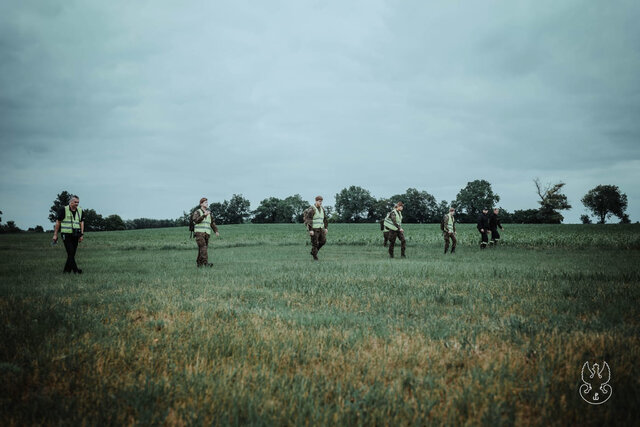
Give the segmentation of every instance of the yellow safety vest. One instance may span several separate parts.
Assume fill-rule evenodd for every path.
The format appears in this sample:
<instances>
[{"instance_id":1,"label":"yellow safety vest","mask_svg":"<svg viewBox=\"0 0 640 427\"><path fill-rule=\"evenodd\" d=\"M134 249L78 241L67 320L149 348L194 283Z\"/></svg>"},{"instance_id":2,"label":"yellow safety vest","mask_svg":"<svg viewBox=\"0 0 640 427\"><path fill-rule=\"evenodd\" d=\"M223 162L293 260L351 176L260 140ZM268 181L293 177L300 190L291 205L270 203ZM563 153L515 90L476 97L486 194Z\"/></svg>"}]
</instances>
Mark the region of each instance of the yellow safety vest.
<instances>
[{"instance_id":1,"label":"yellow safety vest","mask_svg":"<svg viewBox=\"0 0 640 427\"><path fill-rule=\"evenodd\" d=\"M194 233L204 233L211 234L211 223L212 221L211 214L208 214L200 223L196 223L194 226ZM201 215L205 215L202 209L198 209Z\"/></svg>"},{"instance_id":2,"label":"yellow safety vest","mask_svg":"<svg viewBox=\"0 0 640 427\"><path fill-rule=\"evenodd\" d=\"M82 214L82 210L78 205L76 212L75 219L69 207L70 206L65 206L65 216L61 224L60 229L61 233L67 234L71 234L74 229L81 230L80 221Z\"/></svg>"},{"instance_id":3,"label":"yellow safety vest","mask_svg":"<svg viewBox=\"0 0 640 427\"><path fill-rule=\"evenodd\" d=\"M448 222L447 227L449 232L453 232L454 230L453 225L454 227L454 219L452 215L451 214L447 214L448 218Z\"/></svg>"},{"instance_id":4,"label":"yellow safety vest","mask_svg":"<svg viewBox=\"0 0 640 427\"><path fill-rule=\"evenodd\" d=\"M399 226L401 226L402 220L402 216L399 210L394 209L393 211L388 214L387 215L384 222L385 227L391 230L396 231L399 229L395 226L390 218L390 214L395 211L396 222L397 222Z\"/></svg>"},{"instance_id":5,"label":"yellow safety vest","mask_svg":"<svg viewBox=\"0 0 640 427\"><path fill-rule=\"evenodd\" d=\"M324 211L321 207L320 211L314 204L313 207L315 212L313 217L313 221L312 228L316 229L319 228L324 228Z\"/></svg>"}]
</instances>

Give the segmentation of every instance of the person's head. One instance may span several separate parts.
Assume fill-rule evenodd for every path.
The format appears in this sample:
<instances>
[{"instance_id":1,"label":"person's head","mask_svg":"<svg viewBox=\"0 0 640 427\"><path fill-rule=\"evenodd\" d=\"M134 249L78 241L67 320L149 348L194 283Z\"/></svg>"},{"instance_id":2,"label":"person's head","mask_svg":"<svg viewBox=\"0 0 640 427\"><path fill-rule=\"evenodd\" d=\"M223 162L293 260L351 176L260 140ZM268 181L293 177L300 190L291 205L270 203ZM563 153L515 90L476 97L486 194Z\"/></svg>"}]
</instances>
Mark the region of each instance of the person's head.
<instances>
[{"instance_id":1,"label":"person's head","mask_svg":"<svg viewBox=\"0 0 640 427\"><path fill-rule=\"evenodd\" d=\"M75 195L74 195L70 197L69 205L70 209L75 211L76 210L79 203L79 197Z\"/></svg>"},{"instance_id":2,"label":"person's head","mask_svg":"<svg viewBox=\"0 0 640 427\"><path fill-rule=\"evenodd\" d=\"M487 207L483 207L482 212L483 214L487 214L488 213L488 209Z\"/></svg>"},{"instance_id":3,"label":"person's head","mask_svg":"<svg viewBox=\"0 0 640 427\"><path fill-rule=\"evenodd\" d=\"M496 216L499 212L499 208L494 208L493 211L495 215L496 213Z\"/></svg>"},{"instance_id":4,"label":"person's head","mask_svg":"<svg viewBox=\"0 0 640 427\"><path fill-rule=\"evenodd\" d=\"M322 206L323 201L323 197L319 195L315 197L315 206L318 207Z\"/></svg>"},{"instance_id":5,"label":"person's head","mask_svg":"<svg viewBox=\"0 0 640 427\"><path fill-rule=\"evenodd\" d=\"M449 214L452 215L455 213L455 209L454 207L450 207L449 210Z\"/></svg>"},{"instance_id":6,"label":"person's head","mask_svg":"<svg viewBox=\"0 0 640 427\"><path fill-rule=\"evenodd\" d=\"M208 199L204 197L200 199L200 205L201 209L206 210L208 206Z\"/></svg>"},{"instance_id":7,"label":"person's head","mask_svg":"<svg viewBox=\"0 0 640 427\"><path fill-rule=\"evenodd\" d=\"M403 210L404 205L402 201L400 201L396 203L395 208L396 210L401 211Z\"/></svg>"}]
</instances>

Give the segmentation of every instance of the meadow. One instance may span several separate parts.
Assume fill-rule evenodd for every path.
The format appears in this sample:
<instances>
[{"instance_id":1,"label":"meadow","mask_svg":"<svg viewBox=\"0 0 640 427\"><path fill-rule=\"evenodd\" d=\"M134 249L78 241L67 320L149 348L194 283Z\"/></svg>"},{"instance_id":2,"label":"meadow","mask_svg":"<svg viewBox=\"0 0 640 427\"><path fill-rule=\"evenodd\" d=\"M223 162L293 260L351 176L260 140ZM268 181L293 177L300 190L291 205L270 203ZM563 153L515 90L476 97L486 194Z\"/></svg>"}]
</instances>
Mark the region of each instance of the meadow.
<instances>
[{"instance_id":1,"label":"meadow","mask_svg":"<svg viewBox=\"0 0 640 427\"><path fill-rule=\"evenodd\" d=\"M0 235L0 419L3 425L47 424L286 425L625 425L638 424L637 411L640 394L640 225L506 225L501 246L480 252L474 225L460 225L458 253L444 255L439 225L406 225L407 259L389 259L377 224L331 224L319 262L312 262L307 234L301 224L220 226L220 238L212 237L208 256L215 268L195 268L197 249L186 228L87 233L76 257L83 275L62 275L65 253L61 244L50 246L51 234ZM613 396L597 407L584 402L578 394L582 364L605 361L611 366Z\"/></svg>"}]
</instances>

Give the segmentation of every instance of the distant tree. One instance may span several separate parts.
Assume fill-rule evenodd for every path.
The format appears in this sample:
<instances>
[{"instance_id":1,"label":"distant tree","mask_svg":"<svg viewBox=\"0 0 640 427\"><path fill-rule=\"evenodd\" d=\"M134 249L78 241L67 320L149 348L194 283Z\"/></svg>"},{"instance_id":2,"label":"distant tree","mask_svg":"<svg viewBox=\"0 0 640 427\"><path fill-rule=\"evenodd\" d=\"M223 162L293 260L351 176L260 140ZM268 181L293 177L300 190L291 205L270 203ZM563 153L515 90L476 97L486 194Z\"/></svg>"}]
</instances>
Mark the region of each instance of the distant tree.
<instances>
[{"instance_id":1,"label":"distant tree","mask_svg":"<svg viewBox=\"0 0 640 427\"><path fill-rule=\"evenodd\" d=\"M233 194L233 195L227 205L226 212L226 223L231 224L240 224L244 222L250 215L250 201L238 194Z\"/></svg>"},{"instance_id":2,"label":"distant tree","mask_svg":"<svg viewBox=\"0 0 640 427\"><path fill-rule=\"evenodd\" d=\"M375 201L372 206L368 214L368 219L372 222L378 222L383 220L389 212L393 209L395 203L392 199L382 198Z\"/></svg>"},{"instance_id":3,"label":"distant tree","mask_svg":"<svg viewBox=\"0 0 640 427\"><path fill-rule=\"evenodd\" d=\"M561 191L565 183L561 182L554 184L542 184L538 177L534 181L536 187L537 193L541 199L537 202L541 205L538 214L541 223L554 223L558 224L562 222L565 217L557 211L571 209L571 205L569 204L566 196Z\"/></svg>"},{"instance_id":4,"label":"distant tree","mask_svg":"<svg viewBox=\"0 0 640 427\"><path fill-rule=\"evenodd\" d=\"M591 211L593 215L599 218L599 223L604 224L607 219L614 215L622 220L628 203L626 194L622 194L617 186L613 185L598 185L587 193L581 200L585 207Z\"/></svg>"},{"instance_id":5,"label":"distant tree","mask_svg":"<svg viewBox=\"0 0 640 427\"><path fill-rule=\"evenodd\" d=\"M362 222L375 220L369 218L369 214L372 210L372 208L376 201L371 195L369 191L358 186L350 186L352 187L342 189L340 193L336 194L335 208L341 221L344 222Z\"/></svg>"},{"instance_id":6,"label":"distant tree","mask_svg":"<svg viewBox=\"0 0 640 427\"><path fill-rule=\"evenodd\" d=\"M628 214L624 213L620 221L620 224L630 224L631 222L629 217Z\"/></svg>"},{"instance_id":7,"label":"distant tree","mask_svg":"<svg viewBox=\"0 0 640 427\"><path fill-rule=\"evenodd\" d=\"M35 232L42 233L44 232L44 228L40 225L36 225L34 229Z\"/></svg>"},{"instance_id":8,"label":"distant tree","mask_svg":"<svg viewBox=\"0 0 640 427\"><path fill-rule=\"evenodd\" d=\"M105 225L104 220L101 214L98 214L95 210L91 209L83 209L83 219L85 223L85 231L105 231Z\"/></svg>"},{"instance_id":9,"label":"distant tree","mask_svg":"<svg viewBox=\"0 0 640 427\"><path fill-rule=\"evenodd\" d=\"M3 233L17 233L23 231L18 227L16 226L14 221L9 221L4 225L0 226L0 232Z\"/></svg>"},{"instance_id":10,"label":"distant tree","mask_svg":"<svg viewBox=\"0 0 640 427\"><path fill-rule=\"evenodd\" d=\"M228 201L221 202L223 203L217 202L212 203L209 205L209 209L214 220L218 225L223 224L227 224L227 215ZM196 206L192 211L196 210L201 206Z\"/></svg>"},{"instance_id":11,"label":"distant tree","mask_svg":"<svg viewBox=\"0 0 640 427\"><path fill-rule=\"evenodd\" d=\"M339 218L336 212L334 207L330 205L325 206L323 205L325 211L325 215L328 217L328 221L332 223L336 223L339 222Z\"/></svg>"},{"instance_id":12,"label":"distant tree","mask_svg":"<svg viewBox=\"0 0 640 427\"><path fill-rule=\"evenodd\" d=\"M456 196L455 204L459 212L458 215L463 222L475 222L479 214L484 207L491 209L500 199L499 195L494 193L489 182L485 180L475 180L468 183Z\"/></svg>"},{"instance_id":13,"label":"distant tree","mask_svg":"<svg viewBox=\"0 0 640 427\"><path fill-rule=\"evenodd\" d=\"M279 210L282 200L278 198L274 197L270 197L261 201L258 207L253 213L252 222L257 223L274 223L279 222Z\"/></svg>"},{"instance_id":14,"label":"distant tree","mask_svg":"<svg viewBox=\"0 0 640 427\"><path fill-rule=\"evenodd\" d=\"M124 222L120 216L115 214L107 216L104 220L105 228L106 231L125 230L126 226Z\"/></svg>"},{"instance_id":15,"label":"distant tree","mask_svg":"<svg viewBox=\"0 0 640 427\"><path fill-rule=\"evenodd\" d=\"M513 213L511 213L507 210L501 207L497 207L499 208L499 216L501 223L502 223L506 224L513 223Z\"/></svg>"},{"instance_id":16,"label":"distant tree","mask_svg":"<svg viewBox=\"0 0 640 427\"><path fill-rule=\"evenodd\" d=\"M0 216L0 224L2 222L2 218ZM0 211L0 215L4 214L2 213L4 212Z\"/></svg>"},{"instance_id":17,"label":"distant tree","mask_svg":"<svg viewBox=\"0 0 640 427\"><path fill-rule=\"evenodd\" d=\"M511 216L511 222L521 224L536 224L541 223L541 219L539 215L539 210L535 209L528 209L526 210L515 210Z\"/></svg>"},{"instance_id":18,"label":"distant tree","mask_svg":"<svg viewBox=\"0 0 640 427\"><path fill-rule=\"evenodd\" d=\"M295 194L284 199L282 203L283 207L283 219L288 220L284 222L300 223L303 222L303 216L304 210L310 206L309 202L302 199L301 195ZM328 215L326 208L325 207L325 212Z\"/></svg>"},{"instance_id":19,"label":"distant tree","mask_svg":"<svg viewBox=\"0 0 640 427\"><path fill-rule=\"evenodd\" d=\"M580 217L582 224L591 224L592 222L589 216L585 214L584 214Z\"/></svg>"},{"instance_id":20,"label":"distant tree","mask_svg":"<svg viewBox=\"0 0 640 427\"><path fill-rule=\"evenodd\" d=\"M56 222L59 210L64 207L68 205L71 198L72 194L67 191L63 191L58 194L51 207L49 213L48 218L52 223Z\"/></svg>"}]
</instances>

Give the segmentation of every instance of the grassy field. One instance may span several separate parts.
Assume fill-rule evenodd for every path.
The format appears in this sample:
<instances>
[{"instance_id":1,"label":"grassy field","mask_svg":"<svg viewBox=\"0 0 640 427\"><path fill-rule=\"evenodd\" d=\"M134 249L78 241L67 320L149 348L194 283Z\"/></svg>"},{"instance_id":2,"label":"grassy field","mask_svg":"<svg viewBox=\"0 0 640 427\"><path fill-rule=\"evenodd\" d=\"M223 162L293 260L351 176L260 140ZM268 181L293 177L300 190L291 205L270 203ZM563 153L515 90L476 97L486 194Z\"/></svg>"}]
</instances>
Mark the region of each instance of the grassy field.
<instances>
[{"instance_id":1,"label":"grassy field","mask_svg":"<svg viewBox=\"0 0 640 427\"><path fill-rule=\"evenodd\" d=\"M438 225L406 225L408 259L388 259L378 226L332 224L318 263L311 261L309 241L301 225L241 225L220 227L221 237L212 241L209 256L216 268L195 269L196 247L185 228L95 233L88 233L76 256L84 275L63 275L64 247L49 247L50 234L0 235L0 419L3 425L44 424L269 424L408 425L443 424L637 425L640 385L640 225L569 225L547 226L506 225L503 246L480 252L474 226L461 225L456 255L442 255L443 244ZM606 360L611 367L613 396L602 406L590 406L578 396L582 363Z\"/></svg>"}]
</instances>

